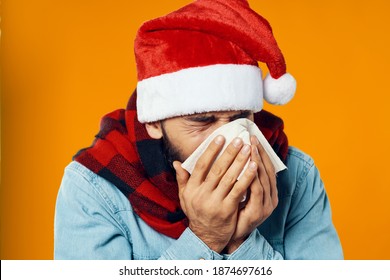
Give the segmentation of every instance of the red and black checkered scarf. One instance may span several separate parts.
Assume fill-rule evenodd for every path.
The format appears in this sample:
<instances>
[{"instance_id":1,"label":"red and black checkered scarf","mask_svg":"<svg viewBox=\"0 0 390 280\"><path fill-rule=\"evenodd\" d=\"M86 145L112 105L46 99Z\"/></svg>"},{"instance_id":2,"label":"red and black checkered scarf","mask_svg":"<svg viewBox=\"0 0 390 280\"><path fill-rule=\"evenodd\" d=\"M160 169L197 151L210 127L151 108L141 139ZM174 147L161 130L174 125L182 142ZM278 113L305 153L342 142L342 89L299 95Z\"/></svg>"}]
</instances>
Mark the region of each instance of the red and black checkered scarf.
<instances>
[{"instance_id":1,"label":"red and black checkered scarf","mask_svg":"<svg viewBox=\"0 0 390 280\"><path fill-rule=\"evenodd\" d=\"M120 109L107 114L102 118L100 130L91 146L81 150L74 156L74 160L80 163L95 173L112 183L128 198L135 212L150 226L158 232L173 238L178 238L188 225L188 221L180 206L177 184L173 169L166 159L162 140L152 139L148 134L144 125L138 121L136 107L136 92L134 92L129 101L126 110ZM255 122L275 151L282 160L286 159L288 147L287 138L283 130L283 120L263 110L255 114Z\"/></svg>"}]
</instances>

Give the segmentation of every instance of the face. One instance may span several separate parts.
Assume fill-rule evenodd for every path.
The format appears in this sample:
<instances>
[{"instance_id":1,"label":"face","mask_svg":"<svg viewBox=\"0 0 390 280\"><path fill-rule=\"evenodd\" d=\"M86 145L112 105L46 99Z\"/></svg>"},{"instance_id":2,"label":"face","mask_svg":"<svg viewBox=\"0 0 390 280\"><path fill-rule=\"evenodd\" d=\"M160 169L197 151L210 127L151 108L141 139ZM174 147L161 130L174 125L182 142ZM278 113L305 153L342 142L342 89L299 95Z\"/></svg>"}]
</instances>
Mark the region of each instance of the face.
<instances>
[{"instance_id":1,"label":"face","mask_svg":"<svg viewBox=\"0 0 390 280\"><path fill-rule=\"evenodd\" d=\"M167 119L160 122L146 124L147 131L152 138L158 139L163 138L167 156L170 161L178 160L182 162L186 160L205 139L219 127L225 124L240 118L247 118L253 121L253 113L249 111L226 111L222 112L211 112Z\"/></svg>"}]
</instances>

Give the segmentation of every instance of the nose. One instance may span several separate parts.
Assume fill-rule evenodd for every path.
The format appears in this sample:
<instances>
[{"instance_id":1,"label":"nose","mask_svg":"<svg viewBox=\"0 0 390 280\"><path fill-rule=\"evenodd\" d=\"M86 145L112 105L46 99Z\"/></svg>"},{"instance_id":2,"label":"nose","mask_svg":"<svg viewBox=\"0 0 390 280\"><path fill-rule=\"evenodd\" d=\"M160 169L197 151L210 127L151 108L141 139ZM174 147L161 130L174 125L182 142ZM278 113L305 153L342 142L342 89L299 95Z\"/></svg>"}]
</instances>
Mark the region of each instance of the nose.
<instances>
[{"instance_id":1,"label":"nose","mask_svg":"<svg viewBox=\"0 0 390 280\"><path fill-rule=\"evenodd\" d=\"M218 119L207 132L207 135L204 135L205 138L202 140L204 140L209 136L216 130L222 126L229 123L231 120L229 118L223 119Z\"/></svg>"},{"instance_id":2,"label":"nose","mask_svg":"<svg viewBox=\"0 0 390 280\"><path fill-rule=\"evenodd\" d=\"M230 122L231 121L228 117L226 118L220 118L212 124L208 130L207 128L207 132L203 134L202 141L203 141L209 136L216 130L222 126Z\"/></svg>"},{"instance_id":3,"label":"nose","mask_svg":"<svg viewBox=\"0 0 390 280\"><path fill-rule=\"evenodd\" d=\"M217 120L219 121L216 121L214 126L215 130L224 125L230 122L231 122L230 118L226 117L227 118L221 118Z\"/></svg>"}]
</instances>

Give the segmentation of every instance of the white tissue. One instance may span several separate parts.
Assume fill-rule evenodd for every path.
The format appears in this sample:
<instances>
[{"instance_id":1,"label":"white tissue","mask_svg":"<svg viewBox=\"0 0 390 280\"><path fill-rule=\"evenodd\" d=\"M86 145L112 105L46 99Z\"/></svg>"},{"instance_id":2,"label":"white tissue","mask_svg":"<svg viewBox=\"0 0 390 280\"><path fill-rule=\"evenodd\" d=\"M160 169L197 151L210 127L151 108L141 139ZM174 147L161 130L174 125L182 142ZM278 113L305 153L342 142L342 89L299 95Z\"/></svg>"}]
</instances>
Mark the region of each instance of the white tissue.
<instances>
[{"instance_id":1,"label":"white tissue","mask_svg":"<svg viewBox=\"0 0 390 280\"><path fill-rule=\"evenodd\" d=\"M222 126L216 130L188 157L186 161L182 163L182 167L187 170L191 175L195 167L196 162L216 136L221 135L225 136L225 143L223 148L218 156L219 157L234 138L238 137L242 138L244 144L250 144L250 136L255 135L261 144L264 148L270 159L275 169L275 173L283 170L287 168L274 151L268 142L255 123L246 118L242 118L228 123ZM239 179L245 171L248 165L250 160L249 159L246 165L241 173L238 178Z\"/></svg>"}]
</instances>

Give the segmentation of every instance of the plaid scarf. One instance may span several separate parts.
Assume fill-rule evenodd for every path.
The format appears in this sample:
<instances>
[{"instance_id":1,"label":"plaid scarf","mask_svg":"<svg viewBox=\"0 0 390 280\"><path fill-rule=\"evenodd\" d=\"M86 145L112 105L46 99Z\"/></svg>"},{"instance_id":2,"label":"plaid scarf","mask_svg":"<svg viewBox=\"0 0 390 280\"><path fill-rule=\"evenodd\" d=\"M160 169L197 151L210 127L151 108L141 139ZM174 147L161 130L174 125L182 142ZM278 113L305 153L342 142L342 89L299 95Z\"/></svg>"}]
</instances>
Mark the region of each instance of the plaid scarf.
<instances>
[{"instance_id":1,"label":"plaid scarf","mask_svg":"<svg viewBox=\"0 0 390 280\"><path fill-rule=\"evenodd\" d=\"M138 121L136 107L136 92L134 92L129 101L126 110L120 109L112 112L104 116L101 121L100 130L91 146L81 150L75 155L73 159L115 185L129 200L134 210L139 217L155 230L170 237L177 239L188 225L188 221L180 206L177 184L174 171L164 155L163 141L150 138L144 125ZM283 120L263 110L255 114L255 122L278 155L285 161L288 147L287 137L283 131Z\"/></svg>"}]
</instances>

